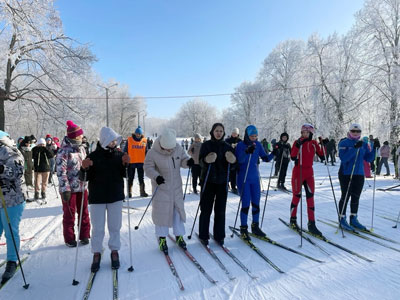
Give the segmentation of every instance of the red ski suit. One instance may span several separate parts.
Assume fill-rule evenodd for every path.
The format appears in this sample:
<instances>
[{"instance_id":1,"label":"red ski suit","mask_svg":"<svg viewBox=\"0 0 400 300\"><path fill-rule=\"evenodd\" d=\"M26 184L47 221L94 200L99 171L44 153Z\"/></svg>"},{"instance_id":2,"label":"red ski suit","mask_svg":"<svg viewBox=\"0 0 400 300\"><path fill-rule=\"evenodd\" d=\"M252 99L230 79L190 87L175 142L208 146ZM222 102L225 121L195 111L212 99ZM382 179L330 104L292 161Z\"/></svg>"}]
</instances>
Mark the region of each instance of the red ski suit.
<instances>
[{"instance_id":1,"label":"red ski suit","mask_svg":"<svg viewBox=\"0 0 400 300\"><path fill-rule=\"evenodd\" d=\"M298 204L300 200L301 190L301 181L305 189L307 202L307 212L309 221L315 221L314 210L314 194L315 186L313 170L313 161L315 154L323 158L324 154L323 151L317 141L303 138L299 138L302 143L300 147L297 147L298 141L294 142L291 152L291 156L292 160L295 160L295 166L292 173L292 188L293 196L291 204L291 217L296 217ZM299 174L301 169L301 175Z\"/></svg>"}]
</instances>

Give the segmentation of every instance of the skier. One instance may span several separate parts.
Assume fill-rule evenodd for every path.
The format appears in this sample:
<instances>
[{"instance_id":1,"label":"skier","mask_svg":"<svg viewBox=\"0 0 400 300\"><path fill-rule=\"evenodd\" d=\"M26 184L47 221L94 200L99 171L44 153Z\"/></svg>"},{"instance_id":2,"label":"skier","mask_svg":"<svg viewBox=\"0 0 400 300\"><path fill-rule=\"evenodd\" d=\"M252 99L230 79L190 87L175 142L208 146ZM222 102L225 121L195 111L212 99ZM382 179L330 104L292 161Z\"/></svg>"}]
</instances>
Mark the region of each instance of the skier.
<instances>
[{"instance_id":1,"label":"skier","mask_svg":"<svg viewBox=\"0 0 400 300\"><path fill-rule=\"evenodd\" d=\"M235 154L237 158L239 170L237 178L237 183L240 195L241 195L241 206L240 218L241 222L240 231L241 237L245 240L250 240L247 222L250 202L252 206L252 219L251 230L254 235L265 237L266 235L259 227L260 200L261 194L260 181L258 168L259 158L266 162L270 161L275 156L271 152L268 156L258 139L258 129L253 125L249 125L245 131L244 141L239 143L236 148ZM279 151L275 148L274 152Z\"/></svg>"},{"instance_id":2,"label":"skier","mask_svg":"<svg viewBox=\"0 0 400 300\"><path fill-rule=\"evenodd\" d=\"M327 151L326 156L327 154L327 158L329 161L329 157L331 160L331 165L334 166L335 166L336 159L335 158L336 152L337 154L336 144L335 140L333 138L329 140L326 147Z\"/></svg>"},{"instance_id":3,"label":"skier","mask_svg":"<svg viewBox=\"0 0 400 300\"><path fill-rule=\"evenodd\" d=\"M239 136L239 130L238 128L234 128L231 134L231 137L227 138L226 141L233 149L235 149L238 143L242 141ZM236 184L236 169L233 169L231 166L230 175L230 179L229 177L230 183L231 191L236 194L238 194Z\"/></svg>"},{"instance_id":4,"label":"skier","mask_svg":"<svg viewBox=\"0 0 400 300\"><path fill-rule=\"evenodd\" d=\"M22 179L24 168L24 158L20 152L17 149L14 142L6 132L0 130L0 182L2 197L5 200L6 208L3 207L3 203L0 199L0 237L5 231L5 235L7 247L7 262L5 270L3 274L1 283L3 284L13 276L16 271L17 265L17 252L20 246L19 225L25 205L25 199L22 184ZM15 239L16 247L14 245L8 222L10 222L12 233ZM6 219L5 208L7 211L9 220Z\"/></svg>"},{"instance_id":5,"label":"skier","mask_svg":"<svg viewBox=\"0 0 400 300\"><path fill-rule=\"evenodd\" d=\"M385 141L380 149L380 154L381 158L377 169L376 175L380 175L381 169L383 164L384 164L386 169L386 173L385 176L390 176L390 170L389 166L388 161L390 154L390 149L388 141Z\"/></svg>"},{"instance_id":6,"label":"skier","mask_svg":"<svg viewBox=\"0 0 400 300\"><path fill-rule=\"evenodd\" d=\"M363 161L364 167L364 174L366 178L372 178L371 173L370 167L370 163L364 159ZM368 137L366 136L362 138L363 142L367 144L369 150L371 150L372 149L368 141Z\"/></svg>"},{"instance_id":7,"label":"skier","mask_svg":"<svg viewBox=\"0 0 400 300\"><path fill-rule=\"evenodd\" d=\"M126 173L125 169L129 162L129 155L117 150L116 146L120 144L122 137L109 127L103 127L100 131L100 139L95 151L90 153L87 158L83 161L79 179L84 180L86 171L86 179L89 183L89 193L90 215L92 226L92 231L91 246L93 255L93 259L91 267L91 272L96 272L100 269L101 254L103 247L105 217L107 212L107 222L109 237L108 245L111 252L111 265L112 269L118 269L120 265L119 256L118 252L121 246L120 237L120 231L122 223L122 204L124 197L124 184L123 179Z\"/></svg>"},{"instance_id":8,"label":"skier","mask_svg":"<svg viewBox=\"0 0 400 300\"><path fill-rule=\"evenodd\" d=\"M24 140L21 143L19 149L22 154L24 158L24 174L25 184L28 189L30 187L33 188L33 182L32 178L33 172L33 164L32 151L30 141L31 141L30 136L25 136Z\"/></svg>"},{"instance_id":9,"label":"skier","mask_svg":"<svg viewBox=\"0 0 400 300\"><path fill-rule=\"evenodd\" d=\"M144 165L145 156L147 152L147 140L143 134L143 129L139 126L132 135L128 139L124 149L124 152L128 154L130 158L130 162L128 172L129 176L128 180L129 194L130 199L132 196L132 190L133 182L135 175L135 170L137 170L139 183L140 187L140 197L148 197L148 195L145 191L144 174L143 163Z\"/></svg>"},{"instance_id":10,"label":"skier","mask_svg":"<svg viewBox=\"0 0 400 300\"><path fill-rule=\"evenodd\" d=\"M281 134L279 142L275 144L276 154L277 154L275 166L275 173L277 177L279 173L278 183L277 187L280 189L287 190L285 186L284 185L288 166L290 159L291 147L289 143L288 144L289 135L285 132Z\"/></svg>"},{"instance_id":11,"label":"skier","mask_svg":"<svg viewBox=\"0 0 400 300\"><path fill-rule=\"evenodd\" d=\"M366 230L366 227L359 223L357 216L360 195L362 191L364 183L364 168L363 161L372 162L375 156L375 149L371 150L368 144L360 140L361 132L361 126L356 123L350 125L349 131L346 138L342 139L339 143L339 155L341 162L338 175L341 189L341 198L339 202L340 223L342 228L346 230L354 231L354 227L361 230ZM348 201L351 195L351 207L350 224L346 222L346 210Z\"/></svg>"},{"instance_id":12,"label":"skier","mask_svg":"<svg viewBox=\"0 0 400 300\"><path fill-rule=\"evenodd\" d=\"M290 225L296 230L300 230L300 229L297 223L297 208L302 192L302 186L304 186L306 194L308 221L308 229L313 235L322 236L322 234L317 228L315 224L315 216L314 212L315 208L314 203L314 195L315 185L313 167L313 160L316 153L322 160L324 153L317 141L312 139L314 132L314 127L310 124L304 124L301 128L301 137L293 143L293 146L291 152L291 158L295 163L292 173L292 190L293 196L290 209L291 209Z\"/></svg>"},{"instance_id":13,"label":"skier","mask_svg":"<svg viewBox=\"0 0 400 300\"><path fill-rule=\"evenodd\" d=\"M52 182L52 177L54 173L55 169L55 157L57 153L57 147L54 142L53 139L49 133L47 136L46 134L46 148L51 152L52 152L54 156L53 157L49 159L50 167L50 172L48 180L48 184L51 184Z\"/></svg>"},{"instance_id":14,"label":"skier","mask_svg":"<svg viewBox=\"0 0 400 300\"><path fill-rule=\"evenodd\" d=\"M35 181L35 192L34 196L35 200L39 200L39 195L40 187L41 185L41 195L42 199L46 199L46 192L50 171L50 163L49 159L54 157L54 153L46 147L46 143L44 139L40 138L37 145L32 150L32 156L34 161Z\"/></svg>"},{"instance_id":15,"label":"skier","mask_svg":"<svg viewBox=\"0 0 400 300\"><path fill-rule=\"evenodd\" d=\"M214 220L213 235L216 242L223 245L225 236L225 219L227 195L228 164L234 164L236 160L233 149L229 144L224 141L225 130L223 124L219 123L214 123L210 132L211 139L204 142L200 150L199 161L202 168L201 175L201 185L202 187L200 201L199 234L199 238L204 245L208 245L209 235L209 227L212 210L214 205Z\"/></svg>"},{"instance_id":16,"label":"skier","mask_svg":"<svg viewBox=\"0 0 400 300\"><path fill-rule=\"evenodd\" d=\"M185 139L185 143L184 141L185 147L186 152L188 149L189 143L188 139Z\"/></svg>"},{"instance_id":17,"label":"skier","mask_svg":"<svg viewBox=\"0 0 400 300\"><path fill-rule=\"evenodd\" d=\"M56 157L57 173L59 184L59 191L62 199L63 215L63 234L65 245L69 247L76 247L77 243L74 231L75 219L76 212L78 215L78 221L80 217L81 205L83 205L82 212L82 217L81 230L78 234L78 238L83 246L89 244L90 230L90 222L88 208L88 194L83 184L79 179L79 171L82 165L82 161L86 158L86 153L83 143L82 145L83 130L71 121L67 121L67 136L65 136ZM82 203L82 196L84 197Z\"/></svg>"},{"instance_id":18,"label":"skier","mask_svg":"<svg viewBox=\"0 0 400 300\"><path fill-rule=\"evenodd\" d=\"M194 161L194 165L193 165L191 170L192 174L192 181L193 193L198 194L197 188L198 180L200 176L201 170L201 168L199 164L199 159L200 149L202 144L201 139L201 135L197 133L195 136L194 142L191 145L188 151L188 153Z\"/></svg>"},{"instance_id":19,"label":"skier","mask_svg":"<svg viewBox=\"0 0 400 300\"><path fill-rule=\"evenodd\" d=\"M184 149L177 143L175 130L166 128L162 133L155 141L153 147L148 153L145 160L144 167L146 176L151 179L153 191L152 212L152 219L155 226L155 232L159 242L159 249L168 255L168 249L166 239L170 227L173 227L173 232L176 237L176 244L186 250L186 244L183 238L185 233L184 222L186 222L186 216L184 208L182 184L180 169L181 167L185 168L194 166L194 160L187 155Z\"/></svg>"}]
</instances>

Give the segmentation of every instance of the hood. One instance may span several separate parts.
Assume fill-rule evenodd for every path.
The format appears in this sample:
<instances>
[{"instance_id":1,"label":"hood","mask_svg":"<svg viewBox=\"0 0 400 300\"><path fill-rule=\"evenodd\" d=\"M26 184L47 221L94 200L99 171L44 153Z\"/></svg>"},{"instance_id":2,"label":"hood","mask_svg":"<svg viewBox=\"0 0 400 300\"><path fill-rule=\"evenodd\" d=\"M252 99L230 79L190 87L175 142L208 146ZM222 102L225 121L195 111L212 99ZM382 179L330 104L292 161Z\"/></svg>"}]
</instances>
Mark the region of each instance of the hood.
<instances>
[{"instance_id":1,"label":"hood","mask_svg":"<svg viewBox=\"0 0 400 300\"><path fill-rule=\"evenodd\" d=\"M281 142L282 140L282 139L285 135L287 137L287 141L285 142L288 142L289 138L289 137L288 133L285 132L281 134L280 137Z\"/></svg>"},{"instance_id":2,"label":"hood","mask_svg":"<svg viewBox=\"0 0 400 300\"><path fill-rule=\"evenodd\" d=\"M113 128L107 127L102 127L100 131L100 137L99 142L102 148L106 149L109 143L115 140L117 141L117 145L119 145L121 143L122 139L123 138L112 129Z\"/></svg>"},{"instance_id":3,"label":"hood","mask_svg":"<svg viewBox=\"0 0 400 300\"><path fill-rule=\"evenodd\" d=\"M222 123L214 123L210 132L211 140L219 142L222 141L224 141L225 133L225 129ZM224 130L224 133L221 139L219 140L217 140L214 136L213 132L217 126L221 126Z\"/></svg>"}]
</instances>

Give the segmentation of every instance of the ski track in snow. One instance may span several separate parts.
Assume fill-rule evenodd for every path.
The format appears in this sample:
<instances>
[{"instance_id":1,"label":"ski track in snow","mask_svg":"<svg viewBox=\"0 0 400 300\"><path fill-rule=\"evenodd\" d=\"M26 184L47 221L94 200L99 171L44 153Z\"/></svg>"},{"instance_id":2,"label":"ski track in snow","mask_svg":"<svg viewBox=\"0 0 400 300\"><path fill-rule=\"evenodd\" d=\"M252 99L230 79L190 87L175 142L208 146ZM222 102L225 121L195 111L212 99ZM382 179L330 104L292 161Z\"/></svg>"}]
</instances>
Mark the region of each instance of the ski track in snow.
<instances>
[{"instance_id":1,"label":"ski track in snow","mask_svg":"<svg viewBox=\"0 0 400 300\"><path fill-rule=\"evenodd\" d=\"M273 190L277 179L272 178L265 214L263 229L271 239L323 261L321 264L253 238L253 242L269 259L283 270L285 274L278 273L237 237L231 238L228 226L234 223L239 197L229 192L226 221L226 245L249 269L257 279L252 279L227 255L211 240L210 246L235 279L230 281L223 271L199 243L195 233L198 228L198 220L191 240L186 239L189 251L214 280L219 282L211 284L178 247L168 240L170 254L186 291L180 291L163 255L158 248L151 217L151 206L137 231L133 228L139 221L150 198L137 198L130 200L130 206L141 210L130 210L134 273L126 270L130 266L127 209L124 209L121 242L119 278L119 299L299 299L397 299L400 286L400 253L346 233L344 238L333 228L317 221L317 225L327 238L374 261L369 263L317 239L311 238L332 255L328 256L305 240L300 248L300 236L291 231L279 221L278 217L288 220L290 203L292 195ZM22 288L23 283L20 270L0 292L0 299L81 299L87 283L92 257L90 246L80 246L76 279L81 283L77 286L72 286L76 248L67 248L63 242L61 200L56 198L54 188L50 185L48 189L48 204L41 206L35 202L27 203L20 226L21 239L34 236L33 240L21 241L21 256L29 252L29 257L23 265L27 282L31 284L27 291ZM382 215L396 219L400 208L397 191L386 192L376 191L375 198L374 232L400 241L399 231L392 228L394 222L378 217ZM314 170L316 191L315 196L316 218L336 220L336 211L326 166L316 161ZM107 246L108 234L106 229L101 267L95 279L90 299L112 299L112 275L110 263L110 252ZM371 226L372 191L373 179L367 179L360 199L359 220L367 226ZM185 203L187 213L186 236L190 233L200 196L188 193ZM329 166L337 202L341 196L337 173L339 165ZM271 165L262 163L260 167L263 188L267 189ZM395 180L378 176L376 180L376 188L382 188L398 184ZM303 227L307 224L305 196L303 192ZM286 186L290 188L292 163L287 170ZM0 245L0 262L5 259L6 247ZM186 181L187 170L181 169L183 185ZM266 194L261 194L261 218ZM399 250L400 245L378 240ZM138 183L134 183L134 194L138 197ZM147 190L150 191L150 181L146 179ZM210 227L212 231L213 215ZM0 242L6 241L2 236Z\"/></svg>"}]
</instances>

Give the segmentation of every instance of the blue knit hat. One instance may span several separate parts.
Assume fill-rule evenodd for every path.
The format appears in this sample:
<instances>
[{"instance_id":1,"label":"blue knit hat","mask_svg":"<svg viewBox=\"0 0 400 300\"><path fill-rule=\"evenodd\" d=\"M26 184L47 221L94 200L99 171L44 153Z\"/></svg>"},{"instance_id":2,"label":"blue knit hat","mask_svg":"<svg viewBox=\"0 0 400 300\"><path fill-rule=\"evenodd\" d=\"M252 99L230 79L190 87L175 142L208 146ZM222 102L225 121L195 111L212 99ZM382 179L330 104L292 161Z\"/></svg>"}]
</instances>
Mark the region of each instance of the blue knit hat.
<instances>
[{"instance_id":1,"label":"blue knit hat","mask_svg":"<svg viewBox=\"0 0 400 300\"><path fill-rule=\"evenodd\" d=\"M138 134L143 135L143 128L142 130L141 126L137 126L139 127L135 130L135 134Z\"/></svg>"},{"instance_id":2,"label":"blue knit hat","mask_svg":"<svg viewBox=\"0 0 400 300\"><path fill-rule=\"evenodd\" d=\"M0 130L0 139L5 138L3 137L9 136L9 134L5 132Z\"/></svg>"},{"instance_id":3,"label":"blue knit hat","mask_svg":"<svg viewBox=\"0 0 400 300\"><path fill-rule=\"evenodd\" d=\"M254 135L258 135L258 131L256 127L254 125L250 125L246 128L246 132L248 136Z\"/></svg>"}]
</instances>

